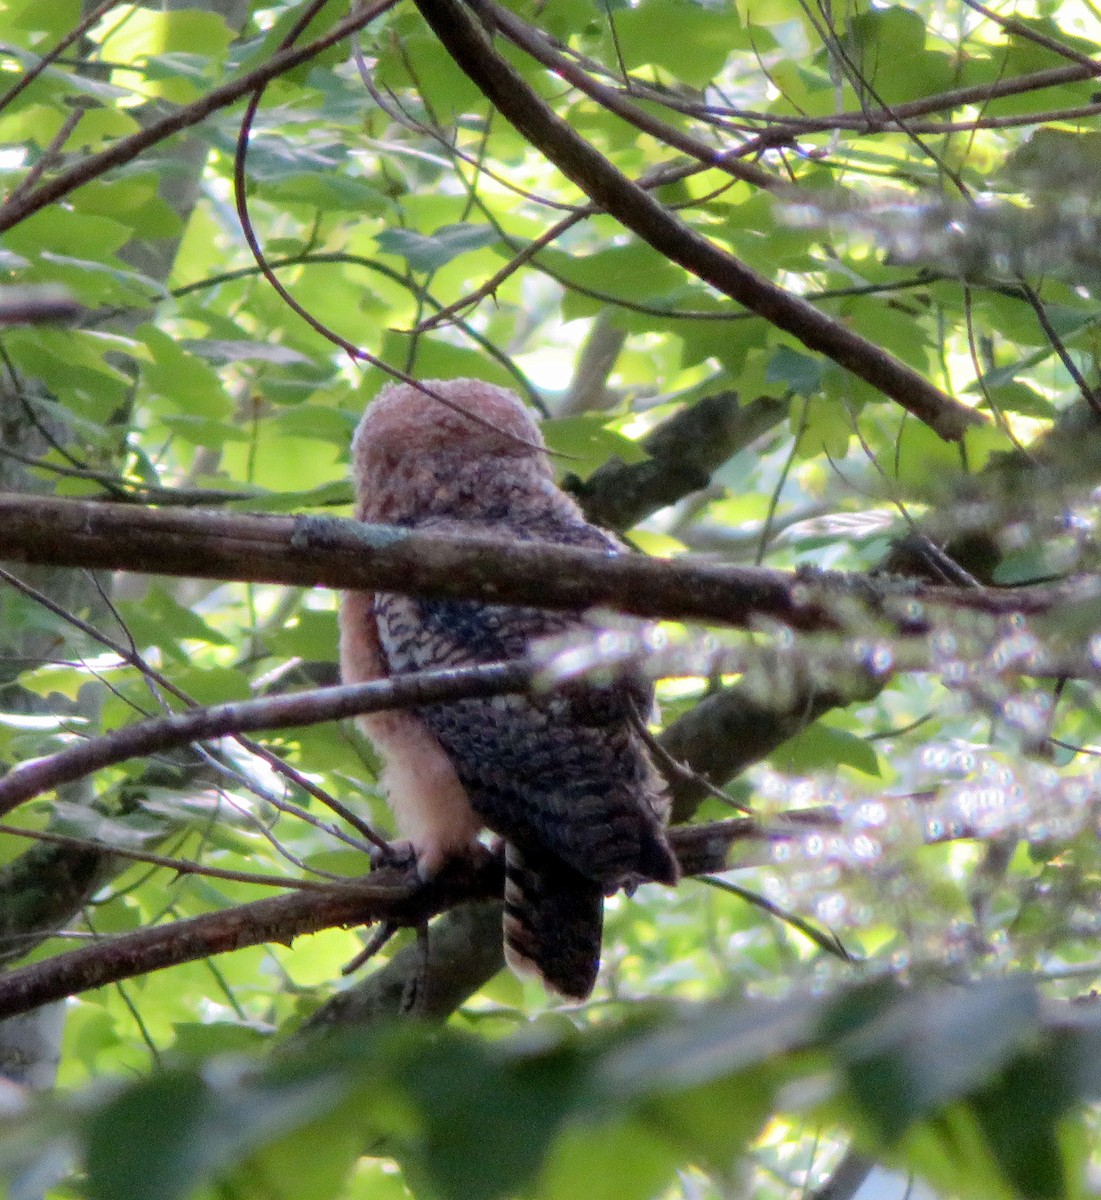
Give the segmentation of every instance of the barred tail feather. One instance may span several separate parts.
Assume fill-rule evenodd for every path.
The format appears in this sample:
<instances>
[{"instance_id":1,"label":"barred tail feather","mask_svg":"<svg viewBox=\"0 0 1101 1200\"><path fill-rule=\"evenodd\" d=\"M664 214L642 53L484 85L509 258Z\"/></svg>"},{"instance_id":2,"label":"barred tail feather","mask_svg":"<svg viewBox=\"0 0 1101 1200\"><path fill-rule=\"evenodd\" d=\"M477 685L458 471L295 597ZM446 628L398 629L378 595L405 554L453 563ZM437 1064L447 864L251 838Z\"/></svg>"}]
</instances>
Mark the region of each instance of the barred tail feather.
<instances>
[{"instance_id":1,"label":"barred tail feather","mask_svg":"<svg viewBox=\"0 0 1101 1200\"><path fill-rule=\"evenodd\" d=\"M524 854L510 843L506 849L505 907L503 925L505 957L509 966L519 974L535 974L548 989L565 999L577 1001L586 999L593 989L600 964L603 915L602 889L556 857L536 852Z\"/></svg>"}]
</instances>

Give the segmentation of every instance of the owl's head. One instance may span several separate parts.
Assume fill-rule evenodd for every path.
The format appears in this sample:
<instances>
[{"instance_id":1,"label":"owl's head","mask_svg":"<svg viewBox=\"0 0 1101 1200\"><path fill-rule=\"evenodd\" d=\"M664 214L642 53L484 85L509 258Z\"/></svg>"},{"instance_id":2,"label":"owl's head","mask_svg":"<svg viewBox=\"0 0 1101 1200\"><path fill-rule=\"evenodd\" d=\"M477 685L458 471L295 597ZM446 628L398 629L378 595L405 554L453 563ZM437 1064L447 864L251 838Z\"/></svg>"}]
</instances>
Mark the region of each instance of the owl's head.
<instances>
[{"instance_id":1,"label":"owl's head","mask_svg":"<svg viewBox=\"0 0 1101 1200\"><path fill-rule=\"evenodd\" d=\"M425 507L436 510L449 496L473 501L482 489L493 492L504 482L514 489L527 483L544 487L553 477L543 438L534 417L515 394L504 388L474 379L424 380L422 390L404 382L387 385L367 409L356 432L352 449L360 518L372 520L395 520L407 506L423 514Z\"/></svg>"}]
</instances>

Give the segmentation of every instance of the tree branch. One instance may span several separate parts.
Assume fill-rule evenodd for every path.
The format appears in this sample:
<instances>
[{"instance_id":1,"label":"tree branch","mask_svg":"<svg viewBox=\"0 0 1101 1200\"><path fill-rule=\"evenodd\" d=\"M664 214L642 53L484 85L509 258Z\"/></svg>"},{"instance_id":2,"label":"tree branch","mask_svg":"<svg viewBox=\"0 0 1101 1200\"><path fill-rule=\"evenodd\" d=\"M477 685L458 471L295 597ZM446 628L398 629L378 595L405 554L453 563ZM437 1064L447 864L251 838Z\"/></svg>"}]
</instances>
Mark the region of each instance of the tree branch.
<instances>
[{"instance_id":1,"label":"tree branch","mask_svg":"<svg viewBox=\"0 0 1101 1200\"><path fill-rule=\"evenodd\" d=\"M716 289L857 375L911 412L947 441L958 441L969 426L984 421L980 415L933 386L928 380L881 348L760 275L679 220L653 196L628 179L562 120L495 49L470 10L492 26L492 10L478 0L415 0L422 15L460 67L517 130L596 203L651 246Z\"/></svg>"},{"instance_id":2,"label":"tree branch","mask_svg":"<svg viewBox=\"0 0 1101 1200\"><path fill-rule=\"evenodd\" d=\"M387 679L201 708L130 724L51 754L15 766L0 779L0 814L4 814L38 794L83 777L96 770L140 756L146 756L184 744L247 732L290 726L305 726L387 709L451 702L466 697L522 690L531 684L536 668L522 661L394 676Z\"/></svg>"},{"instance_id":3,"label":"tree branch","mask_svg":"<svg viewBox=\"0 0 1101 1200\"><path fill-rule=\"evenodd\" d=\"M602 606L633 615L744 626L766 617L806 631L840 630L839 611L852 608L913 632L928 628L922 605L1000 615L1045 613L1061 603L1092 598L1097 582L1088 577L1060 585L996 589L971 589L837 572L790 572L766 568L724 566L689 556L667 561L630 553L610 554L541 542L504 542L478 535L450 536L326 517L295 517L161 509L0 493L0 560L84 568L306 586L389 591L437 598L468 599L570 610Z\"/></svg>"},{"instance_id":4,"label":"tree branch","mask_svg":"<svg viewBox=\"0 0 1101 1200\"><path fill-rule=\"evenodd\" d=\"M842 690L840 678L835 685L816 689L808 683L782 706L765 703L746 686L731 686L703 699L664 731L659 741L663 750L674 762L687 763L696 777L671 780L672 805L671 820L676 823L688 822L709 793L707 784L721 786L833 708L870 699L879 686L868 680L865 686Z\"/></svg>"},{"instance_id":5,"label":"tree branch","mask_svg":"<svg viewBox=\"0 0 1101 1200\"><path fill-rule=\"evenodd\" d=\"M401 925L415 925L461 901L498 895L504 880L499 862L468 863L427 884L419 881L415 872L386 868L375 870L370 877L322 890L299 891L184 920L160 925L83 947L0 976L0 1019L61 998L152 971L217 954L269 942L290 943L295 937L329 928L385 921Z\"/></svg>"},{"instance_id":6,"label":"tree branch","mask_svg":"<svg viewBox=\"0 0 1101 1200\"><path fill-rule=\"evenodd\" d=\"M431 881L422 881L414 868L378 867L367 877L300 891L122 935L0 975L0 1019L110 983L212 955L269 942L289 943L297 936L339 926L387 923L399 927L418 927L437 914L469 903L499 898L504 882L502 861L487 854L476 860L455 860ZM671 829L669 837L685 878L725 871L732 847L744 841L778 841L805 837L812 828L837 825L840 816L828 807L789 812L770 826L751 816ZM488 951L457 986L460 991L474 991L496 967L496 955ZM492 906L462 920L461 942L483 932L494 911ZM979 837L978 830L962 824L926 837L928 844ZM394 979L407 979L408 960L394 971ZM440 994L441 1011L448 1011L449 996ZM384 996L373 1000L391 1012Z\"/></svg>"},{"instance_id":7,"label":"tree branch","mask_svg":"<svg viewBox=\"0 0 1101 1200\"><path fill-rule=\"evenodd\" d=\"M743 406L736 392L724 391L702 397L657 425L640 443L649 458L638 463L625 463L615 457L598 468L587 480L568 479L565 485L578 499L590 520L601 526L618 531L628 530L645 516L709 484L712 472L787 416L790 404L781 398L762 395Z\"/></svg>"},{"instance_id":8,"label":"tree branch","mask_svg":"<svg viewBox=\"0 0 1101 1200\"><path fill-rule=\"evenodd\" d=\"M487 855L483 860L456 862L431 881L422 882L414 869L376 868L369 877L258 901L209 914L141 930L91 945L0 975L0 1019L84 991L204 957L269 942L290 943L295 937L334 927L386 922L398 926L419 926L436 914L467 902L498 897L504 884L501 860ZM674 830L670 836L686 875L721 871L733 843L761 834L760 825L749 817Z\"/></svg>"},{"instance_id":9,"label":"tree branch","mask_svg":"<svg viewBox=\"0 0 1101 1200\"><path fill-rule=\"evenodd\" d=\"M670 780L673 822L688 822L709 793L708 784L720 786L833 708L869 699L866 681L851 680L847 691L838 675L825 688L808 680L781 701L763 702L757 689L742 683L728 686L701 701L664 730L659 740L666 754L703 778L684 776ZM410 981L420 979L427 998L417 1012L429 1019L444 1019L504 966L499 933L501 906L499 901L461 906L443 915L429 927L428 970L419 947L407 947L350 989L337 994L317 1010L303 1032L399 1017ZM1009 471L1017 488L1023 485L1038 462L1065 477L1072 464L1079 470L1093 462L1098 420L1090 407L1082 401L1055 433L1030 449L1030 456L984 467L983 476ZM624 492L629 508L637 484L646 485L647 476L634 474L649 464L609 464L590 477L589 485L600 477L600 486L581 497L589 515L604 514L599 520L609 523L608 514L616 511L617 493ZM692 418L693 408L672 416L653 431L668 430L674 450L688 429L680 420ZM714 435L697 436L704 449Z\"/></svg>"},{"instance_id":10,"label":"tree branch","mask_svg":"<svg viewBox=\"0 0 1101 1200\"><path fill-rule=\"evenodd\" d=\"M766 190L776 189L783 183L774 175L748 162L741 161L741 150L721 151L652 114L623 95L616 89L597 80L576 62L558 51L542 31L524 21L494 0L477 0L480 13L487 26L501 30L510 41L544 66L635 128L707 165Z\"/></svg>"},{"instance_id":11,"label":"tree branch","mask_svg":"<svg viewBox=\"0 0 1101 1200\"><path fill-rule=\"evenodd\" d=\"M331 996L291 1037L318 1035L340 1027L364 1026L376 1021L391 1020L406 1013L411 985L416 987L415 1015L421 1020L443 1021L505 966L501 930L503 903L499 900L462 903L444 914L427 928L427 950L419 944L407 945L360 982Z\"/></svg>"}]
</instances>

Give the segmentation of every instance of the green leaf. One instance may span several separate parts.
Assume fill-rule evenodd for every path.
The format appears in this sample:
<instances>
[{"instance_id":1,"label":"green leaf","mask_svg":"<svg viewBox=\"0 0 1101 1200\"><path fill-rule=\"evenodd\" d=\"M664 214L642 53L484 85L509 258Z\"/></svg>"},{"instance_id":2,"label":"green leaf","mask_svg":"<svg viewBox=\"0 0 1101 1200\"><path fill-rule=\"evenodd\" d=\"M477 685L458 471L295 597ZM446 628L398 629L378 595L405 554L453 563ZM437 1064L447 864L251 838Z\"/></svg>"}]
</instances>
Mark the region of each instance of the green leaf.
<instances>
[{"instance_id":1,"label":"green leaf","mask_svg":"<svg viewBox=\"0 0 1101 1200\"><path fill-rule=\"evenodd\" d=\"M1073 1101L1072 1076L1058 1055L1027 1051L1008 1064L981 1093L975 1104L978 1120L996 1161L1013 1188L1019 1195L1055 1200L1068 1194L1068 1180L1065 1173L1061 1143L1060 1120Z\"/></svg>"},{"instance_id":2,"label":"green leaf","mask_svg":"<svg viewBox=\"0 0 1101 1200\"><path fill-rule=\"evenodd\" d=\"M189 1073L158 1074L139 1088L131 1088L90 1121L85 1164L88 1174L88 1194L95 1200L175 1200L188 1195L199 1181L203 1160L209 1160L213 1149L197 1141L209 1109L207 1092L199 1077ZM128 1154L118 1154L120 1143L132 1147Z\"/></svg>"},{"instance_id":3,"label":"green leaf","mask_svg":"<svg viewBox=\"0 0 1101 1200\"><path fill-rule=\"evenodd\" d=\"M1044 127L1034 130L1023 144L1007 157L1004 169L1009 178L1030 187L1059 192L1074 189L1089 193L1101 189L1101 133L1094 131L1074 131L1051 127ZM1049 169L1054 161L1059 163L1058 177L1054 177Z\"/></svg>"},{"instance_id":4,"label":"green leaf","mask_svg":"<svg viewBox=\"0 0 1101 1200\"><path fill-rule=\"evenodd\" d=\"M149 349L152 360L142 371L142 382L152 396L160 398L173 408L177 405L182 410L175 419L219 421L232 416L232 404L217 373L197 355L190 354L168 335L148 324L135 331Z\"/></svg>"},{"instance_id":5,"label":"green leaf","mask_svg":"<svg viewBox=\"0 0 1101 1200\"><path fill-rule=\"evenodd\" d=\"M818 771L831 771L842 765L850 767L868 776L878 777L882 774L879 758L872 744L848 730L820 720L785 742L769 755L769 760L778 770L794 775Z\"/></svg>"},{"instance_id":6,"label":"green leaf","mask_svg":"<svg viewBox=\"0 0 1101 1200\"><path fill-rule=\"evenodd\" d=\"M535 1175L584 1078L579 1060L564 1046L500 1061L472 1041L455 1039L438 1046L431 1056L420 1056L408 1064L405 1086L423 1113L424 1129L416 1151L417 1160L433 1181L444 1200L496 1200L527 1184Z\"/></svg>"},{"instance_id":7,"label":"green leaf","mask_svg":"<svg viewBox=\"0 0 1101 1200\"><path fill-rule=\"evenodd\" d=\"M132 237L132 231L127 225L105 216L69 211L64 213L46 208L26 218L5 234L6 248L35 262L44 251L66 260L85 261L100 257L119 269L124 265L112 257Z\"/></svg>"},{"instance_id":8,"label":"green leaf","mask_svg":"<svg viewBox=\"0 0 1101 1200\"><path fill-rule=\"evenodd\" d=\"M1025 382L1012 380L1000 386L987 387L985 394L991 407L999 412L1014 413L1038 419L1052 419L1056 414L1056 408L1050 399Z\"/></svg>"},{"instance_id":9,"label":"green leaf","mask_svg":"<svg viewBox=\"0 0 1101 1200\"><path fill-rule=\"evenodd\" d=\"M948 54L926 50L927 25L921 14L911 9L898 5L859 13L851 20L846 42L855 48L862 75L871 81L878 96L889 102L896 103L934 94L950 87L953 80L953 63Z\"/></svg>"},{"instance_id":10,"label":"green leaf","mask_svg":"<svg viewBox=\"0 0 1101 1200\"><path fill-rule=\"evenodd\" d=\"M134 848L150 844L156 836L163 834L163 824L143 813L130 814L124 819L108 817L96 808L57 801L54 806L55 829L69 836L85 838L107 845Z\"/></svg>"},{"instance_id":11,"label":"green leaf","mask_svg":"<svg viewBox=\"0 0 1101 1200\"><path fill-rule=\"evenodd\" d=\"M667 71L675 78L697 87L704 87L722 70L734 46L742 44L742 26L734 6L711 7L682 0L644 0L638 6L620 10L614 17L616 46L629 70L652 64Z\"/></svg>"},{"instance_id":12,"label":"green leaf","mask_svg":"<svg viewBox=\"0 0 1101 1200\"><path fill-rule=\"evenodd\" d=\"M810 396L821 389L823 365L820 359L815 359L796 351L785 345L781 345L775 350L770 359L766 371L766 380L770 383L784 383L789 390L798 395Z\"/></svg>"},{"instance_id":13,"label":"green leaf","mask_svg":"<svg viewBox=\"0 0 1101 1200\"><path fill-rule=\"evenodd\" d=\"M578 417L560 418L544 421L541 427L551 452L565 456L559 467L564 471L585 479L594 470L613 457L627 463L646 461L647 455L638 443L606 427L606 419L597 414Z\"/></svg>"},{"instance_id":14,"label":"green leaf","mask_svg":"<svg viewBox=\"0 0 1101 1200\"><path fill-rule=\"evenodd\" d=\"M315 488L302 491L263 493L259 492L249 498L247 504L249 511L292 512L311 507L322 508L347 507L353 503L353 486L349 481L326 484Z\"/></svg>"},{"instance_id":15,"label":"green leaf","mask_svg":"<svg viewBox=\"0 0 1101 1200\"><path fill-rule=\"evenodd\" d=\"M88 1193L92 1200L182 1200L198 1186L254 1148L316 1117L320 1109L332 1105L340 1092L324 1078L267 1088L261 1085L214 1088L197 1073L177 1070L159 1073L127 1089L89 1121L85 1161L88 1177ZM128 1148L125 1154L118 1153L120 1145Z\"/></svg>"},{"instance_id":16,"label":"green leaf","mask_svg":"<svg viewBox=\"0 0 1101 1200\"><path fill-rule=\"evenodd\" d=\"M606 1052L593 1080L606 1096L627 1100L666 1093L679 1094L758 1066L773 1056L805 1042L814 1030L818 1006L805 999L794 999L763 1006L732 1002L698 1006L690 1020L654 1020L654 1029L643 1028Z\"/></svg>"},{"instance_id":17,"label":"green leaf","mask_svg":"<svg viewBox=\"0 0 1101 1200\"><path fill-rule=\"evenodd\" d=\"M281 628L266 635L265 639L272 652L281 656L302 658L307 660L324 661L331 658L338 641L337 614L332 610L319 611L303 608L295 615L291 622Z\"/></svg>"},{"instance_id":18,"label":"green leaf","mask_svg":"<svg viewBox=\"0 0 1101 1200\"><path fill-rule=\"evenodd\" d=\"M684 272L643 242L633 241L623 246L614 246L585 255L567 254L551 249L541 252L541 259L567 284L592 290L600 294L639 300L663 295L684 284ZM591 315L593 301L580 296L571 300L571 313L576 316Z\"/></svg>"},{"instance_id":19,"label":"green leaf","mask_svg":"<svg viewBox=\"0 0 1101 1200\"><path fill-rule=\"evenodd\" d=\"M105 32L106 36L99 37L100 49L105 58L117 62L140 62L148 56L184 52L220 59L228 47L232 33L223 18L215 12L201 11L197 7L163 12L140 8L134 8L125 21L120 22L107 15L92 36Z\"/></svg>"},{"instance_id":20,"label":"green leaf","mask_svg":"<svg viewBox=\"0 0 1101 1200\"><path fill-rule=\"evenodd\" d=\"M17 32L34 32L48 35L52 39L59 39L79 22L81 15L81 0L60 0L45 6L37 0L5 0L5 26L13 35Z\"/></svg>"},{"instance_id":21,"label":"green leaf","mask_svg":"<svg viewBox=\"0 0 1101 1200\"><path fill-rule=\"evenodd\" d=\"M5 334L5 350L17 367L44 381L55 397L68 408L73 418L87 421L100 430L124 399L129 383L124 373L106 359L107 344L82 331L61 331L43 327L16 329Z\"/></svg>"},{"instance_id":22,"label":"green leaf","mask_svg":"<svg viewBox=\"0 0 1101 1200\"><path fill-rule=\"evenodd\" d=\"M228 1182L228 1191L247 1194L260 1187L268 1200L333 1200L346 1194L347 1177L363 1153L363 1134L353 1113L337 1111L325 1119L312 1122L270 1142L248 1159ZM372 1189L371 1200L376 1200L378 1189Z\"/></svg>"},{"instance_id":23,"label":"green leaf","mask_svg":"<svg viewBox=\"0 0 1101 1200\"><path fill-rule=\"evenodd\" d=\"M184 345L187 350L212 363L221 364L244 361L258 361L282 365L311 363L307 356L292 348L263 342L225 339L189 339Z\"/></svg>"},{"instance_id":24,"label":"green leaf","mask_svg":"<svg viewBox=\"0 0 1101 1200\"><path fill-rule=\"evenodd\" d=\"M128 629L136 644L142 648L152 646L170 647L186 640L197 641L208 645L227 646L231 644L228 638L214 629L192 609L182 606L162 587L150 586L141 603L122 603L120 607L126 619Z\"/></svg>"},{"instance_id":25,"label":"green leaf","mask_svg":"<svg viewBox=\"0 0 1101 1200\"><path fill-rule=\"evenodd\" d=\"M537 1200L577 1200L579 1181L584 1181L586 1200L647 1200L662 1193L674 1177L680 1156L663 1136L656 1136L651 1121L637 1119L572 1122L557 1140L545 1166L535 1193Z\"/></svg>"},{"instance_id":26,"label":"green leaf","mask_svg":"<svg viewBox=\"0 0 1101 1200\"><path fill-rule=\"evenodd\" d=\"M270 132L265 136L250 140L247 162L248 177L252 184L272 182L283 184L297 176L314 176L319 173L347 171L348 156L347 147L340 142L320 141L305 147L290 139ZM220 140L227 154L234 151L235 143L228 133L223 133Z\"/></svg>"},{"instance_id":27,"label":"green leaf","mask_svg":"<svg viewBox=\"0 0 1101 1200\"><path fill-rule=\"evenodd\" d=\"M457 224L438 228L429 236L412 230L388 229L378 234L375 239L381 251L403 258L416 271L431 273L468 251L496 244L500 238L490 226L469 224Z\"/></svg>"},{"instance_id":28,"label":"green leaf","mask_svg":"<svg viewBox=\"0 0 1101 1200\"><path fill-rule=\"evenodd\" d=\"M1067 543L1033 544L1006 552L1000 559L991 575L994 582L1002 586L1017 586L1040 582L1060 576L1073 567L1076 555L1073 547Z\"/></svg>"},{"instance_id":29,"label":"green leaf","mask_svg":"<svg viewBox=\"0 0 1101 1200\"><path fill-rule=\"evenodd\" d=\"M928 427L916 422L907 422L901 430L895 462L898 482L910 494L921 496L937 495L938 490L948 486L950 480L961 473L963 463L958 446L951 445L936 436Z\"/></svg>"},{"instance_id":30,"label":"green leaf","mask_svg":"<svg viewBox=\"0 0 1101 1200\"><path fill-rule=\"evenodd\" d=\"M248 676L240 668L209 665L194 666L184 669L177 668L173 673L174 681L200 704L214 705L252 699Z\"/></svg>"},{"instance_id":31,"label":"green leaf","mask_svg":"<svg viewBox=\"0 0 1101 1200\"><path fill-rule=\"evenodd\" d=\"M889 980L878 981L842 997L823 1017L821 1028L823 1039L836 1039L836 1057L845 1074L849 1089L868 1123L887 1144L895 1142L915 1122L977 1087L1019 1052L1036 1030L1039 1012L1036 990L1027 979L1006 979L954 990L942 989L933 1004L929 998L903 992Z\"/></svg>"},{"instance_id":32,"label":"green leaf","mask_svg":"<svg viewBox=\"0 0 1101 1200\"><path fill-rule=\"evenodd\" d=\"M183 1058L202 1061L215 1055L243 1054L263 1051L270 1041L270 1032L266 1032L259 1027L238 1022L216 1021L208 1023L195 1023L181 1022L175 1025L172 1053Z\"/></svg>"},{"instance_id":33,"label":"green leaf","mask_svg":"<svg viewBox=\"0 0 1101 1200\"><path fill-rule=\"evenodd\" d=\"M433 109L444 122L449 121L469 111L475 111L485 103L482 94L434 36L425 33L422 25L415 33L404 37L399 45L391 43L382 47L375 75L377 86L384 88L406 89L412 84L427 90Z\"/></svg>"}]
</instances>

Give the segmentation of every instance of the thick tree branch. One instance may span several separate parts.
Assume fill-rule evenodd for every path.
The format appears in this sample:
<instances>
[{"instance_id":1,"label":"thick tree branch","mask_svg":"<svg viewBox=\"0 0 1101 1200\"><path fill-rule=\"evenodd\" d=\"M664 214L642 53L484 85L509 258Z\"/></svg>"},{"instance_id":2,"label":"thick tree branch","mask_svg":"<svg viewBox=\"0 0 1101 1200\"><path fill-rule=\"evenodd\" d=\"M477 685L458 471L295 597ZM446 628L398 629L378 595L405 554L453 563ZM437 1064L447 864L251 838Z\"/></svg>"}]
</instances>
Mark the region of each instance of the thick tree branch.
<instances>
[{"instance_id":1,"label":"thick tree branch","mask_svg":"<svg viewBox=\"0 0 1101 1200\"><path fill-rule=\"evenodd\" d=\"M118 860L107 849L90 846L64 848L38 843L6 864L0 871L0 964L22 958L79 912L96 890L109 880L117 869Z\"/></svg>"},{"instance_id":2,"label":"thick tree branch","mask_svg":"<svg viewBox=\"0 0 1101 1200\"><path fill-rule=\"evenodd\" d=\"M601 466L585 481L570 479L565 482L594 523L618 531L627 531L647 515L709 485L712 472L787 416L790 404L779 397L761 396L743 406L736 392L726 391L702 397L659 424L640 442L649 457L638 463L625 463L615 457Z\"/></svg>"},{"instance_id":3,"label":"thick tree branch","mask_svg":"<svg viewBox=\"0 0 1101 1200\"><path fill-rule=\"evenodd\" d=\"M879 686L869 678L862 685L843 691L840 678L835 685L818 689L808 684L784 708L766 704L746 686L732 686L704 699L663 732L660 745L673 761L689 764L694 776L671 780L672 804L671 820L676 823L688 822L709 793L708 785L721 786L788 740L832 708L870 699Z\"/></svg>"},{"instance_id":4,"label":"thick tree branch","mask_svg":"<svg viewBox=\"0 0 1101 1200\"><path fill-rule=\"evenodd\" d=\"M291 694L188 710L133 723L13 767L0 778L0 816L30 799L106 767L193 743L262 730L307 726L384 710L408 708L526 690L538 683L539 663L513 661L395 676L366 683L314 689ZM665 734L665 747L673 761L691 760L697 773L729 776L733 767L746 765L758 755L761 742L776 744L793 735L806 721L843 701L844 693L831 686L798 712L777 712L759 703L748 702L746 713L731 713L718 696L701 704L698 718L690 714ZM722 743L733 729L745 734L755 716L761 727L751 747L746 747L740 763ZM854 690L868 698L878 690L884 675L850 668ZM701 796L688 784L677 798L683 820ZM709 730L709 740L699 731Z\"/></svg>"},{"instance_id":5,"label":"thick tree branch","mask_svg":"<svg viewBox=\"0 0 1101 1200\"><path fill-rule=\"evenodd\" d=\"M1043 614L1062 602L1092 597L1096 586L1087 578L1067 585L996 589L970 589L835 572L793 573L774 569L725 566L687 556L665 561L631 553L609 554L540 542L504 542L477 536L446 536L338 519L187 511L0 494L0 559L28 563L343 589L383 590L432 597L526 604L548 609L587 609L598 605L634 615L745 626L764 617L810 632L841 628L838 613L846 609L915 631L924 628L921 605L996 614Z\"/></svg>"},{"instance_id":6,"label":"thick tree branch","mask_svg":"<svg viewBox=\"0 0 1101 1200\"><path fill-rule=\"evenodd\" d=\"M157 926L81 948L0 976L0 1019L61 998L155 970L254 945L270 942L290 943L297 936L329 928L383 921L415 925L463 900L498 895L503 881L499 863L487 860L450 873L429 884L420 883L414 873L388 868L375 871L369 878L319 891L300 891L185 920Z\"/></svg>"},{"instance_id":7,"label":"thick tree branch","mask_svg":"<svg viewBox=\"0 0 1101 1200\"><path fill-rule=\"evenodd\" d=\"M916 371L798 297L785 291L683 223L643 188L632 182L575 132L529 86L523 78L494 48L471 11L492 27L493 11L478 0L416 0L419 10L455 61L510 123L596 203L651 246L705 282L871 384L927 424L944 440L958 441L969 426L983 421L979 414L939 390Z\"/></svg>"},{"instance_id":8,"label":"thick tree branch","mask_svg":"<svg viewBox=\"0 0 1101 1200\"><path fill-rule=\"evenodd\" d=\"M386 922L400 926L418 926L436 914L466 902L498 897L504 882L500 860L488 856L482 861L457 863L430 882L422 882L413 869L379 868L366 878L262 900L202 916L145 929L65 953L0 976L0 1019L100 986L212 955L269 942L290 943L295 937L334 927ZM721 871L733 843L763 834L760 825L749 817L678 829L671 836L686 875Z\"/></svg>"},{"instance_id":9,"label":"thick tree branch","mask_svg":"<svg viewBox=\"0 0 1101 1200\"><path fill-rule=\"evenodd\" d=\"M322 1034L337 1028L362 1027L373 1022L396 1019L407 1012L411 986L416 988L415 1014L420 1020L442 1021L462 1005L505 966L501 930L503 907L501 900L462 903L428 926L426 951L418 942L405 947L356 985L337 993L316 1010L294 1036Z\"/></svg>"}]
</instances>

